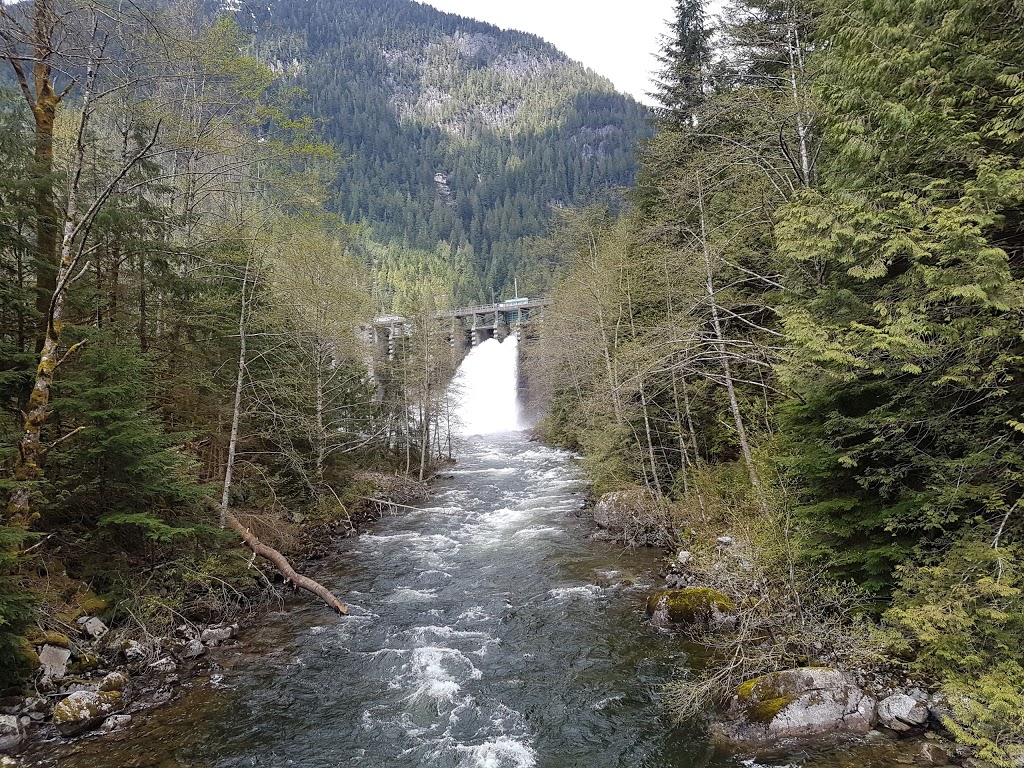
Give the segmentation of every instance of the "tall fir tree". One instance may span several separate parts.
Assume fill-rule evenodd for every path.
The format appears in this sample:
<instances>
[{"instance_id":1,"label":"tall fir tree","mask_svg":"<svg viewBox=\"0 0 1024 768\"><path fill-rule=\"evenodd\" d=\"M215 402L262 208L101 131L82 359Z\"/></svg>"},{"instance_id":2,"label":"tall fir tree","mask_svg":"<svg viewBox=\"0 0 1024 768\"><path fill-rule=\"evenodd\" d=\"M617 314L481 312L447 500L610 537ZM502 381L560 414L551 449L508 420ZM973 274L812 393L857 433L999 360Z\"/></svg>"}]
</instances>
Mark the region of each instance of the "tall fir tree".
<instances>
[{"instance_id":1,"label":"tall fir tree","mask_svg":"<svg viewBox=\"0 0 1024 768\"><path fill-rule=\"evenodd\" d=\"M703 0L676 0L673 18L669 25L669 33L665 36L658 59L662 66L653 95L659 103L658 116L660 123L666 128L688 125L693 121L695 112L707 95L706 75L711 62L710 37Z\"/></svg>"}]
</instances>

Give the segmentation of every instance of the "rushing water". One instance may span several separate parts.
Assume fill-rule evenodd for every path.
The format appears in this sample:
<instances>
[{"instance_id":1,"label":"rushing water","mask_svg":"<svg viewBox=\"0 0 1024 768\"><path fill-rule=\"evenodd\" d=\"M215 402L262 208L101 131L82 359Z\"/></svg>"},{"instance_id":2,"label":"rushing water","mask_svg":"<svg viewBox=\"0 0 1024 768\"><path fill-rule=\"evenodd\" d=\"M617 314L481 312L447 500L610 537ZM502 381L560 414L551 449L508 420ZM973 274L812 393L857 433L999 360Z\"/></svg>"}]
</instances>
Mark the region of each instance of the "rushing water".
<instances>
[{"instance_id":1,"label":"rushing water","mask_svg":"<svg viewBox=\"0 0 1024 768\"><path fill-rule=\"evenodd\" d=\"M701 733L669 723L656 692L686 659L678 640L647 625L642 611L657 553L629 553L589 538L592 525L577 515L583 505L583 484L568 454L529 442L522 432L471 437L456 468L438 482L430 506L383 519L368 533L344 542L316 574L349 603L352 615L338 618L318 603L298 602L245 632L243 649L224 652L218 674L190 685L181 697L123 733L87 739L71 747L43 746L29 764L65 768L227 768L250 766L325 768L340 766L468 768L635 768L755 765L739 757L712 754ZM848 752L818 765L887 765ZM772 764L785 765L794 758L788 755Z\"/></svg>"},{"instance_id":2,"label":"rushing water","mask_svg":"<svg viewBox=\"0 0 1024 768\"><path fill-rule=\"evenodd\" d=\"M510 336L502 342L492 339L485 340L470 352L460 366L452 385L458 403L456 418L460 433L466 435L478 435L511 432L521 429L520 410L517 395L518 361L518 339L514 336Z\"/></svg>"}]
</instances>

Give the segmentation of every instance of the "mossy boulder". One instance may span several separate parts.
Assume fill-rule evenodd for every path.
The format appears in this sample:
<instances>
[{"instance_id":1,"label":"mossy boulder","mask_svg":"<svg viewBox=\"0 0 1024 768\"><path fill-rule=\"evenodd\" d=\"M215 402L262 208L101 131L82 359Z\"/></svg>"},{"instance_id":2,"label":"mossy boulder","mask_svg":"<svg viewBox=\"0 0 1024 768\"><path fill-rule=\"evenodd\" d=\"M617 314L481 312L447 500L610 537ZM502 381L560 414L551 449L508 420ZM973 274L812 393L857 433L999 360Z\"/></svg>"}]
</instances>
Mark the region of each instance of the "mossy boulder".
<instances>
[{"instance_id":1,"label":"mossy boulder","mask_svg":"<svg viewBox=\"0 0 1024 768\"><path fill-rule=\"evenodd\" d=\"M110 690L108 691L78 691L60 701L54 709L53 724L61 735L68 737L78 735L99 726L105 718L122 710L128 702L120 691Z\"/></svg>"},{"instance_id":2,"label":"mossy boulder","mask_svg":"<svg viewBox=\"0 0 1024 768\"><path fill-rule=\"evenodd\" d=\"M76 586L76 591L66 596L66 609L56 614L57 619L68 624L74 624L80 617L104 615L111 608L111 601L98 596L90 590L78 591Z\"/></svg>"},{"instance_id":3,"label":"mossy boulder","mask_svg":"<svg viewBox=\"0 0 1024 768\"><path fill-rule=\"evenodd\" d=\"M863 734L871 730L876 721L876 701L861 690L849 675L838 670L818 667L806 667L767 674L745 682L736 688L727 708L728 721L715 727L715 736L730 742L761 742L789 738L814 738L838 733Z\"/></svg>"},{"instance_id":4,"label":"mossy boulder","mask_svg":"<svg viewBox=\"0 0 1024 768\"><path fill-rule=\"evenodd\" d=\"M647 488L632 488L603 494L592 509L594 522L602 528L612 533L621 535L621 539L627 546L644 547L656 547L665 546L671 538L670 533L671 523L667 506Z\"/></svg>"},{"instance_id":5,"label":"mossy boulder","mask_svg":"<svg viewBox=\"0 0 1024 768\"><path fill-rule=\"evenodd\" d=\"M33 645L38 646L51 645L63 648L69 648L71 644L70 638L66 634L55 631L46 631L37 629L33 629L27 634L27 638Z\"/></svg>"},{"instance_id":6,"label":"mossy boulder","mask_svg":"<svg viewBox=\"0 0 1024 768\"><path fill-rule=\"evenodd\" d=\"M34 645L27 638L22 638L18 644L18 655L21 663L31 674L40 668L40 657Z\"/></svg>"},{"instance_id":7,"label":"mossy boulder","mask_svg":"<svg viewBox=\"0 0 1024 768\"><path fill-rule=\"evenodd\" d=\"M130 688L130 678L126 673L119 671L114 671L106 675L100 682L99 687L99 692L116 691L126 695Z\"/></svg>"},{"instance_id":8,"label":"mossy boulder","mask_svg":"<svg viewBox=\"0 0 1024 768\"><path fill-rule=\"evenodd\" d=\"M704 629L727 624L735 611L735 603L726 595L709 587L663 590L652 593L647 599L647 613L651 618L652 623L660 626L673 625L686 628Z\"/></svg>"},{"instance_id":9,"label":"mossy boulder","mask_svg":"<svg viewBox=\"0 0 1024 768\"><path fill-rule=\"evenodd\" d=\"M69 665L68 670L71 674L84 674L103 666L105 662L102 657L94 653L87 651L81 651L74 657L74 661Z\"/></svg>"}]
</instances>

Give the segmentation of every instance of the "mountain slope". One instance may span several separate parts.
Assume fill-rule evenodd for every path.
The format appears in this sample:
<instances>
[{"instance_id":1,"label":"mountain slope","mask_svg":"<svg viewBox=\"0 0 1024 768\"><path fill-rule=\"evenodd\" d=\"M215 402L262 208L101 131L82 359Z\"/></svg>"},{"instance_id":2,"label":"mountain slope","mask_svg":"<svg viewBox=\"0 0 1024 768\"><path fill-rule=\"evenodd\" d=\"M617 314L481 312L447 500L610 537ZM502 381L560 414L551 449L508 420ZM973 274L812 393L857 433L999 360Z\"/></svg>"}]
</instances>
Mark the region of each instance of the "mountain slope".
<instances>
[{"instance_id":1,"label":"mountain slope","mask_svg":"<svg viewBox=\"0 0 1024 768\"><path fill-rule=\"evenodd\" d=\"M258 55L309 93L300 108L321 120L323 135L345 154L332 206L350 221L370 224L375 239L396 242L447 261L458 279L457 301L477 301L509 293L517 276L522 291L540 291L551 269L534 263L528 239L545 233L553 208L616 199L609 191L632 185L636 174L635 147L647 131L648 110L538 37L458 17L409 0L277 0L269 6L239 8L235 18L255 35Z\"/></svg>"}]
</instances>

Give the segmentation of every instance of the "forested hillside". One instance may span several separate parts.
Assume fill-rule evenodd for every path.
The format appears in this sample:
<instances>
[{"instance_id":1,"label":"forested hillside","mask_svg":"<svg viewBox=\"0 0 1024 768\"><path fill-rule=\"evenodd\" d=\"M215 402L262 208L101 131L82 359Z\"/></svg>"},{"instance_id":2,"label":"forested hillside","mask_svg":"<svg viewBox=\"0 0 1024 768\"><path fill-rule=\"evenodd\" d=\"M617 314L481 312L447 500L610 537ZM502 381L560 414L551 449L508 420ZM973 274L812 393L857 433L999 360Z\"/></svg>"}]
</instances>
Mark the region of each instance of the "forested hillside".
<instances>
[{"instance_id":1,"label":"forested hillside","mask_svg":"<svg viewBox=\"0 0 1024 768\"><path fill-rule=\"evenodd\" d=\"M318 121L318 134L338 150L343 158L332 185L329 206L348 222L368 224L363 254L383 275L378 305L385 309L393 291L408 282L407 263L423 263L413 274L441 273L455 282L457 302L476 302L511 294L515 276L524 294L540 292L557 267L531 247L531 239L546 234L553 209L597 202L617 204L619 190L635 183L637 142L648 133L649 109L614 91L610 82L574 62L542 39L447 14L410 0L277 0L266 7L241 6L235 15L240 25L254 34L254 55L281 75L288 86L304 89L300 108Z\"/></svg>"},{"instance_id":2,"label":"forested hillside","mask_svg":"<svg viewBox=\"0 0 1024 768\"><path fill-rule=\"evenodd\" d=\"M599 489L625 492L637 500L626 540L652 536L683 549L678 582L718 588L742 609L736 634L698 638L718 651L720 662L673 686L672 705L684 720L744 693L738 684L794 666L835 666L861 674L880 669L936 692L935 718L981 758L1003 766L1019 765L1024 749L1024 597L1021 592L1022 476L1022 331L1024 327L1024 36L1019 6L999 0L781 3L737 0L714 26L697 0L678 0L672 35L665 48L658 133L645 149L633 210L620 217L598 207L564 214L554 241L570 261L531 381L548 382L547 436L583 451Z\"/></svg>"}]
</instances>

